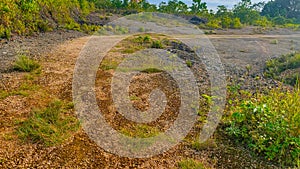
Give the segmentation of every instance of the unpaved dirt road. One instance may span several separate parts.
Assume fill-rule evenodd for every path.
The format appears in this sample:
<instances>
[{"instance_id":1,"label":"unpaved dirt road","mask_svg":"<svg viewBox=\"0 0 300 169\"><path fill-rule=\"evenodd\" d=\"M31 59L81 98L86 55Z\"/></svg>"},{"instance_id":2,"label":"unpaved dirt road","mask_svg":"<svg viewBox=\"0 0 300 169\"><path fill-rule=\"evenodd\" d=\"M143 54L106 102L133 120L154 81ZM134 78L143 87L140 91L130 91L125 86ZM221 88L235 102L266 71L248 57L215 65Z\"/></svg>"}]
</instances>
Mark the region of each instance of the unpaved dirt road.
<instances>
[{"instance_id":1,"label":"unpaved dirt road","mask_svg":"<svg viewBox=\"0 0 300 169\"><path fill-rule=\"evenodd\" d=\"M26 143L27 144L20 143L14 134L16 120L27 118L31 110L38 106L45 106L44 102L49 101L53 96L63 100L72 100L72 76L76 60L85 43L89 40L89 36L79 35L71 40L58 45L55 45L48 49L42 49L32 56L37 56L43 68L42 75L38 78L37 82L49 96L40 95L36 93L29 97L25 97L18 95L14 96L10 96L0 101L0 123L1 127L0 134L0 168L57 168L61 167L68 168L173 168L177 166L177 162L185 158L192 158L201 162L206 166L213 168L240 168L242 164L244 168L275 168L275 167L253 157L245 150L221 143L216 147L209 147L202 151L195 151L186 145L181 144L166 153L153 158L143 159L136 159L122 158L111 154L101 149L93 142L88 137L82 130L78 131L74 136L61 145L50 147L45 147L34 144ZM260 73L263 68L264 61L270 58L289 53L293 51L300 50L300 37L298 33L294 35L234 35L230 36L226 35L210 35L208 36L218 52L228 74L239 71L244 71L247 65L252 66L251 72L254 74ZM28 43L35 40L29 39L23 39L22 42L11 42L15 45L5 44L2 44L0 55L3 71L1 80L4 85L0 84L0 87L13 88L17 88L22 82L24 74L16 72L6 72L14 58L16 53L21 49L15 46L20 43ZM43 43L47 43L49 37L36 42ZM36 48L31 46L29 50L39 48L37 43Z\"/></svg>"}]
</instances>

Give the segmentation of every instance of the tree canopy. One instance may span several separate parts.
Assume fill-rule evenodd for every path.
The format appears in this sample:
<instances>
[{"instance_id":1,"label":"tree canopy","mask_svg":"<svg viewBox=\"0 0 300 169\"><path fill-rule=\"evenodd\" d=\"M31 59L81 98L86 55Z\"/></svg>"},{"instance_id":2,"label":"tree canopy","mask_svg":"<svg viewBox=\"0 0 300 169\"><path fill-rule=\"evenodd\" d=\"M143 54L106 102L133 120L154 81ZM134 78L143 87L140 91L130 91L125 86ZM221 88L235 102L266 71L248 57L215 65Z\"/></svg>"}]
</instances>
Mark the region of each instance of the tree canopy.
<instances>
[{"instance_id":1,"label":"tree canopy","mask_svg":"<svg viewBox=\"0 0 300 169\"><path fill-rule=\"evenodd\" d=\"M276 18L276 17L280 18L281 17L290 19L294 19L298 22L300 22L300 0L275 0L268 2L264 7L261 13L263 16L267 16L272 18Z\"/></svg>"}]
</instances>

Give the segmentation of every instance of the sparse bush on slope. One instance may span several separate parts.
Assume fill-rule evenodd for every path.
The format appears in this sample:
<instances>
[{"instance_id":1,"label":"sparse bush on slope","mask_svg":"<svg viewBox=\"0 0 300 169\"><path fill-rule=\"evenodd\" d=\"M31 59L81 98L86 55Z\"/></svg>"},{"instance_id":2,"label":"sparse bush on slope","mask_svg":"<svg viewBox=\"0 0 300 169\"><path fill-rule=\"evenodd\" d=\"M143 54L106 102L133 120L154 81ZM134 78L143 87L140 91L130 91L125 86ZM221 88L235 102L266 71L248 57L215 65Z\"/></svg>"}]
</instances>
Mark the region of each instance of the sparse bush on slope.
<instances>
[{"instance_id":1,"label":"sparse bush on slope","mask_svg":"<svg viewBox=\"0 0 300 169\"><path fill-rule=\"evenodd\" d=\"M43 32L51 30L56 27L62 27L72 29L76 29L77 27L71 25L76 25L75 17L78 20L84 20L84 16L94 9L93 4L94 3L90 3L86 0L0 0L0 38L5 38L10 39L11 34L24 35L30 35L31 33L40 31Z\"/></svg>"}]
</instances>

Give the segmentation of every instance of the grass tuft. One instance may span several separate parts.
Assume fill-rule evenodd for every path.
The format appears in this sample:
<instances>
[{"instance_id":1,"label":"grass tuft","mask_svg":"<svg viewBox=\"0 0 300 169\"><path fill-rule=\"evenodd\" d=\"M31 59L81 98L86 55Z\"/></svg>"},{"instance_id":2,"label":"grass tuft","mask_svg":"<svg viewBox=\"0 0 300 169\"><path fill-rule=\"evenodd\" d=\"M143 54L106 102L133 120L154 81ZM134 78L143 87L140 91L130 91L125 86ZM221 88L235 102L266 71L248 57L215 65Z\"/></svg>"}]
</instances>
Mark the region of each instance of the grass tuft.
<instances>
[{"instance_id":1,"label":"grass tuft","mask_svg":"<svg viewBox=\"0 0 300 169\"><path fill-rule=\"evenodd\" d=\"M123 128L121 129L121 133L122 133L128 136L133 137L144 138L153 137L159 134L160 131L157 128L142 124L140 124L138 125L133 126L130 128Z\"/></svg>"},{"instance_id":2,"label":"grass tuft","mask_svg":"<svg viewBox=\"0 0 300 169\"><path fill-rule=\"evenodd\" d=\"M13 65L14 70L25 72L31 72L38 69L39 67L40 69L40 65L35 61L29 58L28 56L24 55L19 55L17 59Z\"/></svg>"},{"instance_id":3,"label":"grass tuft","mask_svg":"<svg viewBox=\"0 0 300 169\"><path fill-rule=\"evenodd\" d=\"M205 169L204 165L200 162L198 162L192 159L186 159L184 160L183 160L179 162L178 163L178 167L181 169Z\"/></svg>"},{"instance_id":4,"label":"grass tuft","mask_svg":"<svg viewBox=\"0 0 300 169\"><path fill-rule=\"evenodd\" d=\"M67 111L72 108L71 104L65 104L60 101L54 101L48 105L48 107L43 110L38 110L33 112L29 118L24 121L20 123L20 125L17 129L17 134L21 140L25 141L29 141L33 143L40 143L49 146L55 145L60 143L67 139L71 134L71 132L75 132L79 127L79 123L76 118L72 116L67 114Z\"/></svg>"}]
</instances>

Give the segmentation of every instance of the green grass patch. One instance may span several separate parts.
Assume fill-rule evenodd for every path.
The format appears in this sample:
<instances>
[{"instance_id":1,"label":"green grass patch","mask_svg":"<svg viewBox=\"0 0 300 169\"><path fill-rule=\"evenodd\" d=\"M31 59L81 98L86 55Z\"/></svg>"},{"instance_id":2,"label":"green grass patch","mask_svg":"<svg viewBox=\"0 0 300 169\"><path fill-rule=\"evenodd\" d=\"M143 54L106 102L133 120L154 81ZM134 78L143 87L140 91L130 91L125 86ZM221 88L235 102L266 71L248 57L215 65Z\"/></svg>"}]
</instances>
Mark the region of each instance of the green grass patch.
<instances>
[{"instance_id":1,"label":"green grass patch","mask_svg":"<svg viewBox=\"0 0 300 169\"><path fill-rule=\"evenodd\" d=\"M191 145L192 148L198 151L200 151L212 148L216 148L217 146L216 142L214 141L216 140L210 139L202 143L199 142L199 140L193 141Z\"/></svg>"},{"instance_id":2,"label":"green grass patch","mask_svg":"<svg viewBox=\"0 0 300 169\"><path fill-rule=\"evenodd\" d=\"M157 73L164 72L162 70L155 68L148 68L141 71L141 72L150 74L151 73Z\"/></svg>"},{"instance_id":3,"label":"green grass patch","mask_svg":"<svg viewBox=\"0 0 300 169\"><path fill-rule=\"evenodd\" d=\"M10 96L10 93L9 92L4 90L0 90L0 100L3 99L8 98L6 97Z\"/></svg>"},{"instance_id":4,"label":"green grass patch","mask_svg":"<svg viewBox=\"0 0 300 169\"><path fill-rule=\"evenodd\" d=\"M100 69L105 70L116 69L117 68L119 63L116 61L105 59L107 60L104 60L101 62Z\"/></svg>"},{"instance_id":5,"label":"green grass patch","mask_svg":"<svg viewBox=\"0 0 300 169\"><path fill-rule=\"evenodd\" d=\"M128 127L124 128L121 129L121 133L122 133L128 136L133 137L142 138L153 137L159 134L160 130L155 127L152 127L147 125L141 124L137 124L139 125L135 125L129 128Z\"/></svg>"},{"instance_id":6,"label":"green grass patch","mask_svg":"<svg viewBox=\"0 0 300 169\"><path fill-rule=\"evenodd\" d=\"M178 163L178 167L181 169L206 169L202 163L194 160L192 159L185 159L179 162Z\"/></svg>"},{"instance_id":7,"label":"green grass patch","mask_svg":"<svg viewBox=\"0 0 300 169\"><path fill-rule=\"evenodd\" d=\"M29 56L23 55L19 55L17 59L13 65L14 70L25 72L31 72L40 68L40 64L33 60L28 57Z\"/></svg>"},{"instance_id":8,"label":"green grass patch","mask_svg":"<svg viewBox=\"0 0 300 169\"><path fill-rule=\"evenodd\" d=\"M300 88L298 84L293 91L283 91L279 89L273 89L264 93L260 92L252 96L238 96L234 103L229 103L233 106L230 109L230 114L225 121L227 134L234 138L237 142L245 144L252 151L262 155L267 159L278 163L284 166L300 167L300 99Z\"/></svg>"},{"instance_id":9,"label":"green grass patch","mask_svg":"<svg viewBox=\"0 0 300 169\"><path fill-rule=\"evenodd\" d=\"M24 121L20 123L20 125L16 131L19 138L24 141L28 141L34 143L40 143L49 146L55 145L61 143L69 137L71 133L77 131L79 127L79 123L77 119L68 113L72 108L71 104L66 104L61 101L55 101L50 103L46 109L33 111L30 117Z\"/></svg>"},{"instance_id":10,"label":"green grass patch","mask_svg":"<svg viewBox=\"0 0 300 169\"><path fill-rule=\"evenodd\" d=\"M0 90L0 100L2 100L10 96L14 96L17 95L27 97L31 94L29 93L31 93L40 89L40 86L38 85L33 84L25 82L26 83L23 83L16 89L8 91L9 90Z\"/></svg>"},{"instance_id":11,"label":"green grass patch","mask_svg":"<svg viewBox=\"0 0 300 169\"><path fill-rule=\"evenodd\" d=\"M132 101L141 100L141 98L135 95L133 95L128 98Z\"/></svg>"},{"instance_id":12,"label":"green grass patch","mask_svg":"<svg viewBox=\"0 0 300 169\"><path fill-rule=\"evenodd\" d=\"M271 41L270 40L270 44L274 44L275 45L279 43L280 42L276 39Z\"/></svg>"}]
</instances>

